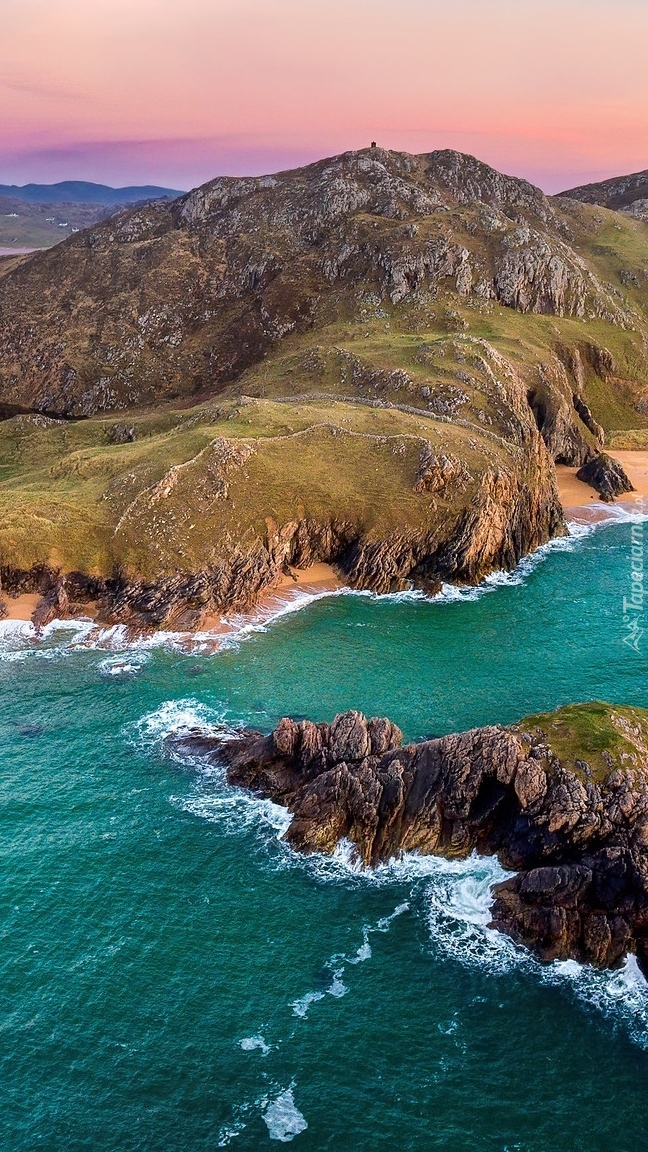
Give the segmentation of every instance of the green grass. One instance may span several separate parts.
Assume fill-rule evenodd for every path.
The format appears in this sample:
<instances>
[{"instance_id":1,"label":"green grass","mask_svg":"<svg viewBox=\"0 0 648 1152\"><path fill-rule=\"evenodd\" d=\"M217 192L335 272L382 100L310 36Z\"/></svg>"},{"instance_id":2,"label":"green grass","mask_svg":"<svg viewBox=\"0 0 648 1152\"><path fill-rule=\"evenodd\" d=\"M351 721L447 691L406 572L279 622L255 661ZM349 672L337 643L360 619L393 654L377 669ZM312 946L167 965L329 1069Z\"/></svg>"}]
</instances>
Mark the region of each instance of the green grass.
<instances>
[{"instance_id":1,"label":"green grass","mask_svg":"<svg viewBox=\"0 0 648 1152\"><path fill-rule=\"evenodd\" d=\"M648 767L648 710L624 706L608 705L600 701L566 706L552 713L529 716L514 727L517 732L542 733L543 739L564 766L585 781L587 774L576 762L580 761L589 764L594 781L603 785L615 768L634 767Z\"/></svg>"},{"instance_id":2,"label":"green grass","mask_svg":"<svg viewBox=\"0 0 648 1152\"><path fill-rule=\"evenodd\" d=\"M201 568L229 542L264 536L268 515L280 524L308 516L326 522L333 516L351 521L364 532L440 526L457 512L452 501L413 492L424 441L446 453L453 452L466 461L476 480L484 468L507 457L507 450L473 431L403 412L328 401L284 403L240 397L189 409L130 415L127 424L135 429L136 440L122 445L109 442L115 418L49 423L22 416L0 424L0 456L5 470L0 479L0 558L23 568L42 560L66 569L81 568L106 575L117 563L142 574ZM254 448L247 462L227 479L229 490L226 500L217 495L220 475L217 445L221 440L245 442ZM159 484L180 464L168 495L160 495ZM470 490L455 494L460 506L470 497Z\"/></svg>"}]
</instances>

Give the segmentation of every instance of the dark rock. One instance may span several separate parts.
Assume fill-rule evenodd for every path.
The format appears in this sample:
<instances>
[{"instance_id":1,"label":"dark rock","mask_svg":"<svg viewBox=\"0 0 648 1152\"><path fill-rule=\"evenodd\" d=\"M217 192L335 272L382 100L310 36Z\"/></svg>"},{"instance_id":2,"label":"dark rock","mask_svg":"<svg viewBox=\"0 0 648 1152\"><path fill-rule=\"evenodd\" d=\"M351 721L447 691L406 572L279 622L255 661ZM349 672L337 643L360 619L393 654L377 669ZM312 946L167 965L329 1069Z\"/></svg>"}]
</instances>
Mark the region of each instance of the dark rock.
<instances>
[{"instance_id":1,"label":"dark rock","mask_svg":"<svg viewBox=\"0 0 648 1152\"><path fill-rule=\"evenodd\" d=\"M123 424L116 424L108 430L107 437L109 443L120 444L134 442L136 438L136 430L134 426Z\"/></svg>"},{"instance_id":2,"label":"dark rock","mask_svg":"<svg viewBox=\"0 0 648 1152\"><path fill-rule=\"evenodd\" d=\"M645 732L610 709L612 730L626 734L634 751L610 762L607 778L596 780L561 763L544 741L542 733L490 727L401 747L401 732L386 719L367 720L357 711L337 716L331 725L281 720L270 737L257 732L228 733L226 739L198 733L185 734L175 742L185 750L226 766L229 782L258 792L289 808L294 816L285 839L299 851L333 851L342 837L351 841L366 866L412 851L463 858L473 851L498 855L502 864L517 873L494 888L493 925L532 949L544 960L569 957L601 967L615 965L629 952L636 952L645 969L648 965L648 756Z\"/></svg>"},{"instance_id":3,"label":"dark rock","mask_svg":"<svg viewBox=\"0 0 648 1152\"><path fill-rule=\"evenodd\" d=\"M605 453L601 453L598 457L583 465L577 473L577 478L595 489L605 502L613 502L615 497L634 491L633 487L620 463Z\"/></svg>"}]
</instances>

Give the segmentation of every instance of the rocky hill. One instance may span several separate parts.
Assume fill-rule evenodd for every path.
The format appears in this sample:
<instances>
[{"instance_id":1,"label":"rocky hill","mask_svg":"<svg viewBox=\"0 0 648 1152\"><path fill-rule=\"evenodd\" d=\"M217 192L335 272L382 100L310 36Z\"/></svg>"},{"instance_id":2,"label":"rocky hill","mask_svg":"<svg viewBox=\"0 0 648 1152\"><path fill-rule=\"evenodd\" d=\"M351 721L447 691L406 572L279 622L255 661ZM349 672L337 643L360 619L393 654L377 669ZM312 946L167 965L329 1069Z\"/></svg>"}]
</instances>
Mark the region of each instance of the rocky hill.
<instances>
[{"instance_id":1,"label":"rocky hill","mask_svg":"<svg viewBox=\"0 0 648 1152\"><path fill-rule=\"evenodd\" d=\"M640 218L648 217L648 170L629 175L610 179L601 182L582 186L566 191L561 195L592 205L600 205L614 210L625 211Z\"/></svg>"},{"instance_id":2,"label":"rocky hill","mask_svg":"<svg viewBox=\"0 0 648 1152\"><path fill-rule=\"evenodd\" d=\"M107 619L130 616L161 624L252 601L287 566L327 560L353 585L386 590L414 581L431 588L444 579L475 581L494 567L509 567L531 548L563 529L552 462L584 465L621 436L638 445L648 433L648 232L641 220L545 194L457 152L412 156L376 148L344 154L293 172L260 178L220 178L174 201L132 209L80 232L47 252L0 261L0 407L9 419L0 425L0 556L6 587L23 587L28 569L45 595L55 595L56 573L79 571L100 581L94 589Z\"/></svg>"},{"instance_id":3,"label":"rocky hill","mask_svg":"<svg viewBox=\"0 0 648 1152\"><path fill-rule=\"evenodd\" d=\"M462 858L474 851L496 855L516 875L494 888L493 925L548 960L572 958L602 967L614 966L632 951L648 976L648 711L595 703L569 706L547 715L530 717L509 728L495 726L402 747L402 734L388 719L366 719L355 711L338 716L331 725L283 719L271 735L230 731L214 736L197 730L169 739L174 755L199 757L226 768L229 781L286 806L294 816L284 838L297 850L333 852L342 839L350 842L365 867L411 852Z\"/></svg>"}]
</instances>

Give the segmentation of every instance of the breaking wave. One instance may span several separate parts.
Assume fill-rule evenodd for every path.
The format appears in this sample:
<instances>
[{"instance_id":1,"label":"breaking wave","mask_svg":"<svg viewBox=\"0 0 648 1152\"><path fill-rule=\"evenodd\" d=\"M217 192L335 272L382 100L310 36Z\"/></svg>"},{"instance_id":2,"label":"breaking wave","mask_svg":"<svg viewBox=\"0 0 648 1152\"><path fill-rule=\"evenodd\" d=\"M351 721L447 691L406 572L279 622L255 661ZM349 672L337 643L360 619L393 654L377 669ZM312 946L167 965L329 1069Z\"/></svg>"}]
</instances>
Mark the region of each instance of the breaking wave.
<instances>
[{"instance_id":1,"label":"breaking wave","mask_svg":"<svg viewBox=\"0 0 648 1152\"><path fill-rule=\"evenodd\" d=\"M493 886L509 876L496 858L473 855L461 861L411 853L369 869L363 868L352 843L341 841L332 855L317 853L304 857L292 850L283 839L292 818L283 807L228 785L223 770L202 764L199 758L171 753L199 772L191 795L170 799L184 811L219 825L226 835L252 834L263 854L265 867L279 871L286 868L303 870L320 882L398 888L405 896L389 917L362 929L362 941L355 954L334 954L324 965L331 975L327 986L305 991L289 1005L294 1016L305 1020L313 1006L328 997L341 998L348 992L343 978L345 969L372 959L371 934L389 930L391 922L410 909L423 918L428 932L431 952L440 959L477 967L495 977L516 970L546 985L562 986L584 1005L624 1025L635 1043L648 1049L648 986L631 955L620 970L600 972L572 961L542 964L508 937L490 927ZM198 728L226 738L236 732L224 713L191 700L170 702L143 718L137 726L137 739L147 748L162 747L168 737Z\"/></svg>"}]
</instances>

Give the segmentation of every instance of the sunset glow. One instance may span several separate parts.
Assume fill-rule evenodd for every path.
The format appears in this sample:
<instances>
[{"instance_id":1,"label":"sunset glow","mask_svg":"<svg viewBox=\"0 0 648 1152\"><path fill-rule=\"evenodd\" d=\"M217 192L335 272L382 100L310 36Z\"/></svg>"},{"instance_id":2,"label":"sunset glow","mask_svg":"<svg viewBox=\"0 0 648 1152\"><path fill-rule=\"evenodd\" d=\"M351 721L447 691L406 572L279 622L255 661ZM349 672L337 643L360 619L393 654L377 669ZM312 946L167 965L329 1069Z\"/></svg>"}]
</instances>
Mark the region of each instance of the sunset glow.
<instances>
[{"instance_id":1,"label":"sunset glow","mask_svg":"<svg viewBox=\"0 0 648 1152\"><path fill-rule=\"evenodd\" d=\"M619 0L614 6L591 0L282 0L17 0L0 0L0 183L85 178L116 184L149 181L185 188L220 174L273 171L377 140L384 146L418 152L449 146L471 152L505 170L526 176L551 191L589 180L648 167L648 6L641 0Z\"/></svg>"}]
</instances>

